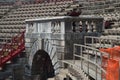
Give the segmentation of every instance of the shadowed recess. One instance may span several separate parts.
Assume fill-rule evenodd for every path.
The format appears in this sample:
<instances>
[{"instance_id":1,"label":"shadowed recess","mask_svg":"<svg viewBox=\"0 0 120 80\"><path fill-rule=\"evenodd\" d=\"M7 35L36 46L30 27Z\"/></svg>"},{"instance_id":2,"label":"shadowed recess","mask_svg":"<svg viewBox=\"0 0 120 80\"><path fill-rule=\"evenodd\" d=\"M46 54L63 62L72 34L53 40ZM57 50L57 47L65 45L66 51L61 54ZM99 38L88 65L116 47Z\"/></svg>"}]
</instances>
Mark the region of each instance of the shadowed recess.
<instances>
[{"instance_id":1,"label":"shadowed recess","mask_svg":"<svg viewBox=\"0 0 120 80\"><path fill-rule=\"evenodd\" d=\"M52 64L52 62L49 55L48 54L48 53L43 50L38 50L35 54L33 59L32 68L32 75L34 76L35 75L39 75L39 80L47 80L47 78L51 78L55 76L54 68Z\"/></svg>"}]
</instances>

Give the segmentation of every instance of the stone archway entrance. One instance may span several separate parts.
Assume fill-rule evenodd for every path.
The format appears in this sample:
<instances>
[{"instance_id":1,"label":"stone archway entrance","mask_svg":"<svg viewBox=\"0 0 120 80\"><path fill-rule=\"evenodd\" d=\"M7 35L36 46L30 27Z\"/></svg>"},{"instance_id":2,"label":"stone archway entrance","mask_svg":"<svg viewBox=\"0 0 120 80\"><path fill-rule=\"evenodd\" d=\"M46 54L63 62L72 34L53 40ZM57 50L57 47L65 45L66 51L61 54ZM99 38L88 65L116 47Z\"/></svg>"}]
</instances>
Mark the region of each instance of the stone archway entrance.
<instances>
[{"instance_id":1,"label":"stone archway entrance","mask_svg":"<svg viewBox=\"0 0 120 80\"><path fill-rule=\"evenodd\" d=\"M32 80L48 80L46 79L51 78L55 76L55 72L54 67L52 64L52 62L49 55L48 54L48 53L43 50L38 50L35 54L33 58L32 66L32 70L31 70L33 78Z\"/></svg>"}]
</instances>

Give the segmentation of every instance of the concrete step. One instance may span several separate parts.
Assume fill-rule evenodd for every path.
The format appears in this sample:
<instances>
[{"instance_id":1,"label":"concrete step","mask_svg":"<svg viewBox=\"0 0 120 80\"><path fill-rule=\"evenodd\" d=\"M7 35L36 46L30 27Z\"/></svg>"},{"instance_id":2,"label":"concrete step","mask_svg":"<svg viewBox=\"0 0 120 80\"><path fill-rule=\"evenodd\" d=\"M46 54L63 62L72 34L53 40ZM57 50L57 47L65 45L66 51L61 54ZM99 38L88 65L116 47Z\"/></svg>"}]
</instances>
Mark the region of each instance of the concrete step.
<instances>
[{"instance_id":1,"label":"concrete step","mask_svg":"<svg viewBox=\"0 0 120 80\"><path fill-rule=\"evenodd\" d=\"M88 74L88 68L89 67L89 77L90 76L95 79L96 79L96 67L93 63L95 62L91 63L90 64L89 62L89 66L88 66L88 64L86 61L82 61L82 66L81 64L81 60L75 60L74 65L77 65L72 67L78 74L79 72L80 77L81 75L82 80L89 80L88 76L85 74ZM97 80L101 80L101 72L99 68L97 68ZM65 63L73 64L73 60L64 60ZM97 63L95 64L100 64L98 63ZM76 76L75 74L74 78ZM92 62L92 61L91 60L91 62ZM73 73L73 72L72 71L72 73Z\"/></svg>"},{"instance_id":2,"label":"concrete step","mask_svg":"<svg viewBox=\"0 0 120 80\"><path fill-rule=\"evenodd\" d=\"M57 80L54 78L49 78L46 80Z\"/></svg>"},{"instance_id":3,"label":"concrete step","mask_svg":"<svg viewBox=\"0 0 120 80\"><path fill-rule=\"evenodd\" d=\"M68 69L61 69L59 73L59 74L56 75L57 79L60 80L64 80L65 77L66 79L66 74L68 74Z\"/></svg>"}]
</instances>

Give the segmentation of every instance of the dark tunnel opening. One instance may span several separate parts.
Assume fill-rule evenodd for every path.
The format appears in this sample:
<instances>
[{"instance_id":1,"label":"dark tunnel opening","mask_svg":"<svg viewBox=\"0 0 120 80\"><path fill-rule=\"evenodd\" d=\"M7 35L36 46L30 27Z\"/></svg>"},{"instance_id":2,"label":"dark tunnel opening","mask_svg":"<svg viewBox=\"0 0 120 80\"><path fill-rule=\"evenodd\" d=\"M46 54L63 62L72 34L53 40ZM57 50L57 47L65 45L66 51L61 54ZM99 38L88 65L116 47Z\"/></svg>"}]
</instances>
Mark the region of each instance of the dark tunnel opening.
<instances>
[{"instance_id":1,"label":"dark tunnel opening","mask_svg":"<svg viewBox=\"0 0 120 80\"><path fill-rule=\"evenodd\" d=\"M35 54L33 59L31 73L32 71L32 77L33 75L32 80L48 80L46 79L51 78L55 76L55 72L54 67L52 64L52 60L51 60L49 55L46 51L42 50L38 50Z\"/></svg>"}]
</instances>

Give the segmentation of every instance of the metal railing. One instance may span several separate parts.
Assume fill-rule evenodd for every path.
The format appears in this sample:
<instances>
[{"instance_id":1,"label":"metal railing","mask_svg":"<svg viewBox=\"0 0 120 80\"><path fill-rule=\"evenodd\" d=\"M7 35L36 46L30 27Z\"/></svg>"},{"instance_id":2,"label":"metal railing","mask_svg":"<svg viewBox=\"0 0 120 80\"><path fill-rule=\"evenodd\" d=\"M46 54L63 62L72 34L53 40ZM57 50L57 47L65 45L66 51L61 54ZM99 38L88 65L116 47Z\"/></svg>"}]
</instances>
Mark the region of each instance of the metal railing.
<instances>
[{"instance_id":1,"label":"metal railing","mask_svg":"<svg viewBox=\"0 0 120 80\"><path fill-rule=\"evenodd\" d=\"M74 44L73 60L75 62L72 62L76 65L79 65L81 69L82 70L89 76L90 76L96 80L104 80L102 75L104 75L102 74L106 75L106 72L104 68L102 68L102 60L103 56L102 58L103 55L109 57L109 55L107 53L101 52L97 49L83 45L78 44Z\"/></svg>"},{"instance_id":2,"label":"metal railing","mask_svg":"<svg viewBox=\"0 0 120 80\"><path fill-rule=\"evenodd\" d=\"M71 62L64 60L60 60L58 61L64 64L65 64L69 65L67 66L68 72L66 75L67 76L68 75L71 79L75 80L79 80L78 78L79 77L82 78L80 80L88 80L90 79L88 77L83 70L81 70L80 66L75 64L72 62ZM72 74L76 73L77 71L77 75L73 75L74 77L73 78L69 75L72 73ZM61 68L65 69L67 68L61 67L59 68L63 69ZM73 71L68 71L71 69L75 70ZM72 79L74 78L76 78L76 79ZM69 68L70 68L70 69L69 70ZM78 76L78 75L79 75L79 76Z\"/></svg>"},{"instance_id":3,"label":"metal railing","mask_svg":"<svg viewBox=\"0 0 120 80\"><path fill-rule=\"evenodd\" d=\"M74 47L73 52L73 59L71 60L60 60L58 61L65 65L66 63L67 65L67 67L63 66L68 69L68 68L72 68L73 69L77 72L79 76L76 77L81 77L82 79L83 80L90 80L91 77L95 79L96 80L107 80L105 79L107 78L102 76L106 76L107 72L106 71L103 67L103 63L102 62L103 56L104 56L108 57L109 60L109 56L107 53L103 52L101 52L97 49L87 46L79 44L74 44L73 49ZM74 76L76 76L75 74Z\"/></svg>"}]
</instances>

